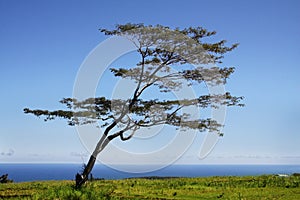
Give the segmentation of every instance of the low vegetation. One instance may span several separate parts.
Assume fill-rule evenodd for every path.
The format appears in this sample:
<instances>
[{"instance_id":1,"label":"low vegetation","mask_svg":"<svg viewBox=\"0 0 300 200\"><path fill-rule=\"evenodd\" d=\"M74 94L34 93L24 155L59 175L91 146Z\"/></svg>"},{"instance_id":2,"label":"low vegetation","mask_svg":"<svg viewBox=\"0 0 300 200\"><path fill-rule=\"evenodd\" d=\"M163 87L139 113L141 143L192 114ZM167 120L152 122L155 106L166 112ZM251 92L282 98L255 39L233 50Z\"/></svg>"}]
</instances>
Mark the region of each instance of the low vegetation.
<instances>
[{"instance_id":1,"label":"low vegetation","mask_svg":"<svg viewBox=\"0 0 300 200\"><path fill-rule=\"evenodd\" d=\"M216 177L194 178L137 178L118 180L99 180L91 181L79 189L74 189L74 181L47 181L0 184L0 199L90 199L256 199L286 199L293 200L300 199L300 176L293 176L283 177L272 175L266 175L264 176L230 177Z\"/></svg>"}]
</instances>

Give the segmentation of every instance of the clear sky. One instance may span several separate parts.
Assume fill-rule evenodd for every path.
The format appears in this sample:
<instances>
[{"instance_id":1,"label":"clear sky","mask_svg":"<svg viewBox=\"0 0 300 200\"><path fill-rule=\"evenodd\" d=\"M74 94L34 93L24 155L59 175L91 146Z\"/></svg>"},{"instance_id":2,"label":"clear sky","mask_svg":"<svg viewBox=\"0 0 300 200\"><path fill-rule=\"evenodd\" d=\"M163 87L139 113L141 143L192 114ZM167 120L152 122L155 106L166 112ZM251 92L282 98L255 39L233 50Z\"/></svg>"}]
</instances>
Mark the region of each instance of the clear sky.
<instances>
[{"instance_id":1,"label":"clear sky","mask_svg":"<svg viewBox=\"0 0 300 200\"><path fill-rule=\"evenodd\" d=\"M199 146L205 136L200 133L188 151L179 159L178 163L255 164L300 164L300 133L299 129L300 109L300 68L298 59L300 54L300 3L296 0L275 1L267 0L242 1L236 0L224 1L220 0L204 1L193 0L177 1L166 0L136 1L66 1L52 0L46 1L31 0L25 1L9 0L0 0L0 89L1 93L0 116L0 163L25 162L85 162L88 154L81 142L74 127L68 127L63 119L45 123L36 117L23 114L23 107L53 109L61 107L58 101L65 97L71 97L76 74L81 64L90 51L107 38L97 30L101 28L112 28L115 24L131 22L133 23L160 24L172 27L202 26L208 29L217 31L216 40L225 39L230 43L241 43L236 50L226 55L223 65L237 67L225 89L238 96L245 96L245 108L228 108L224 131L225 135L219 141L213 152L204 160L198 160ZM141 144L135 148L143 148Z\"/></svg>"}]
</instances>

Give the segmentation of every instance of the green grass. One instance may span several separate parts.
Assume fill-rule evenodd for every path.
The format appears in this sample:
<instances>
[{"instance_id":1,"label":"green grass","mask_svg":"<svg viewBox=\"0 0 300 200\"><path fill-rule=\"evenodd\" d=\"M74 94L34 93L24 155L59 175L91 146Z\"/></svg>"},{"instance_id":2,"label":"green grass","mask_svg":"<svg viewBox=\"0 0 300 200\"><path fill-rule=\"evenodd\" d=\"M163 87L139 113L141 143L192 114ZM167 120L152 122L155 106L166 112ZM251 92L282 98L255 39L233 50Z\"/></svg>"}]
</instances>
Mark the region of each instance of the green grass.
<instances>
[{"instance_id":1,"label":"green grass","mask_svg":"<svg viewBox=\"0 0 300 200\"><path fill-rule=\"evenodd\" d=\"M269 175L270 176L244 177L218 177L196 178L177 178L155 179L148 179L142 178L118 180L100 180L87 183L85 186L78 190L73 187L74 181L46 181L32 182L14 183L0 184L0 199L90 199L230 199L235 200L244 199L279 199L300 200L300 176L281 177Z\"/></svg>"}]
</instances>

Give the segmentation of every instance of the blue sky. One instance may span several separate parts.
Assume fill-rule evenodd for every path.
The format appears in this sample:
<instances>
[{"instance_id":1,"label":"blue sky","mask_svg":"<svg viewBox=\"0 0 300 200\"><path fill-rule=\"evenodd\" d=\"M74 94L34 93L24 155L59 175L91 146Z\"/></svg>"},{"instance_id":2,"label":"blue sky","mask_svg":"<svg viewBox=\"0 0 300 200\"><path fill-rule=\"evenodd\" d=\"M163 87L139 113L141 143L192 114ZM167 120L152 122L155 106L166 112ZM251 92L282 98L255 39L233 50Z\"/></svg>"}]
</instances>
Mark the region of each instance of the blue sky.
<instances>
[{"instance_id":1,"label":"blue sky","mask_svg":"<svg viewBox=\"0 0 300 200\"><path fill-rule=\"evenodd\" d=\"M235 66L236 70L225 89L238 96L245 96L245 108L228 108L224 131L225 135L218 143L213 152L205 160L199 160L197 156L204 134L199 134L190 148L177 163L189 163L204 164L208 163L225 164L241 163L246 164L270 164L275 163L300 164L300 134L298 121L300 117L300 68L298 58L300 54L299 1L257 1L198 1L194 0L178 1L147 1L142 3L138 1L40 1L36 0L20 1L14 0L8 1L0 0L0 89L1 93L0 116L0 162L81 162L86 160L87 153L73 127L68 127L62 119L45 123L33 116L23 114L23 107L53 109L60 108L59 99L72 96L73 86L79 67L90 51L107 38L97 30L101 28L113 28L114 24L132 22L132 23L159 24L174 27L203 26L208 29L217 31L216 40L225 39L230 43L240 42L239 48L225 56L223 66Z\"/></svg>"}]
</instances>

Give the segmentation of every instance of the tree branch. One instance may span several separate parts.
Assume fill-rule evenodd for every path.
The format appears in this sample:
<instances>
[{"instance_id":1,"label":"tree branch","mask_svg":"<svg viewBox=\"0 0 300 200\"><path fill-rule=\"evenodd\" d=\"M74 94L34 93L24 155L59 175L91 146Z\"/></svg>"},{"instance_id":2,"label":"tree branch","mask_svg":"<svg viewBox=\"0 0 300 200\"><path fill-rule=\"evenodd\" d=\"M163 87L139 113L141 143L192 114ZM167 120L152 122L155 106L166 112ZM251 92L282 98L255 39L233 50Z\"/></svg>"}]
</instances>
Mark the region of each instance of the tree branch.
<instances>
[{"instance_id":1,"label":"tree branch","mask_svg":"<svg viewBox=\"0 0 300 200\"><path fill-rule=\"evenodd\" d=\"M126 137L124 137L124 133L123 131L120 135L121 140L124 141L129 140L135 133L138 128L138 126L134 126L134 129L130 135Z\"/></svg>"}]
</instances>

